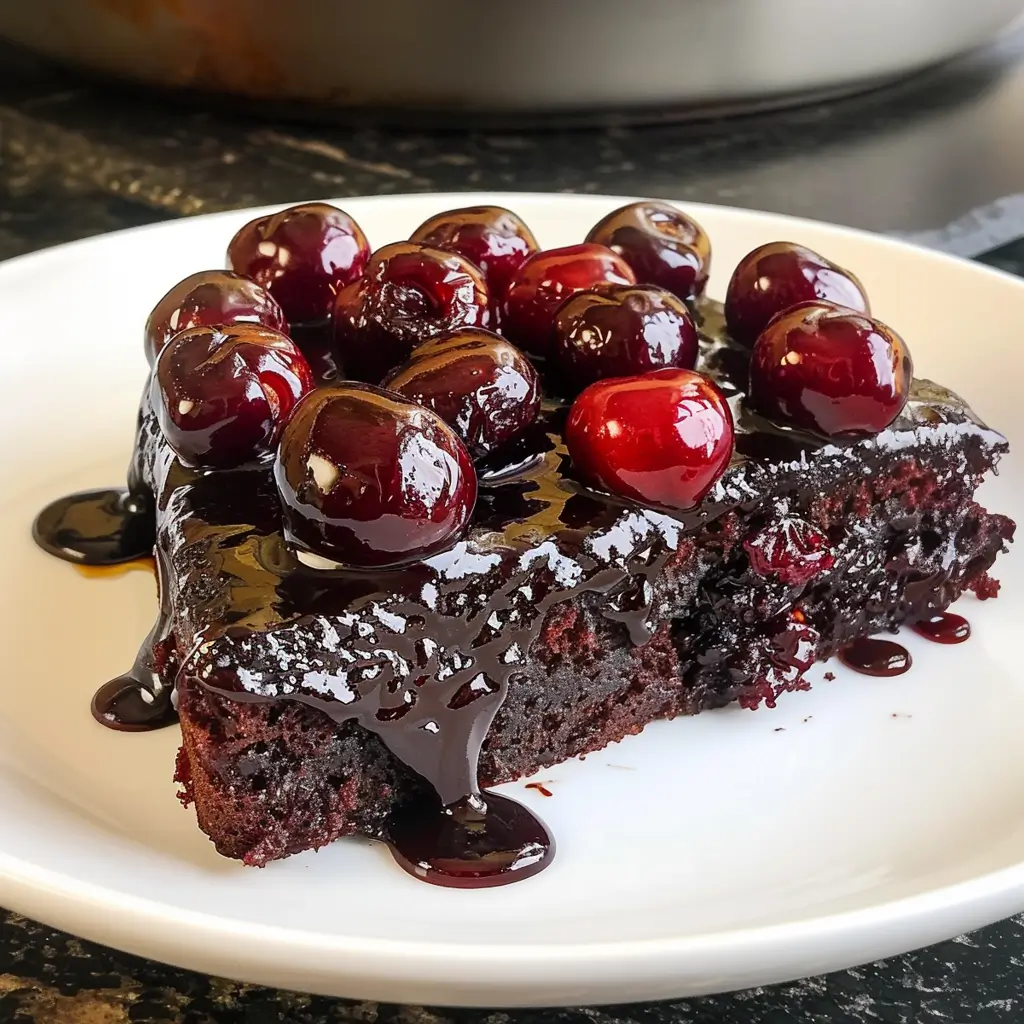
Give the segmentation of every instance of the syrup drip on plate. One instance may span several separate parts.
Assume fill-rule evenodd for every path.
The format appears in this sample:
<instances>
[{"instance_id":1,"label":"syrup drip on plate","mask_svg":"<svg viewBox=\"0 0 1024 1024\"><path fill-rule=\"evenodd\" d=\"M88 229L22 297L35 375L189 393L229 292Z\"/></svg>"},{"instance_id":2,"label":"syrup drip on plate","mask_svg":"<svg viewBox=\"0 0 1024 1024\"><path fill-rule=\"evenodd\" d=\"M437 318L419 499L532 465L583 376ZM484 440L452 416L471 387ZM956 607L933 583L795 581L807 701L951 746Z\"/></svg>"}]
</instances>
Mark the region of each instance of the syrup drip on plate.
<instances>
[{"instance_id":1,"label":"syrup drip on plate","mask_svg":"<svg viewBox=\"0 0 1024 1024\"><path fill-rule=\"evenodd\" d=\"M843 664L852 669L863 674L879 677L890 677L903 674L908 671L912 664L912 659L908 650L896 642L870 637L857 639L839 652L839 657Z\"/></svg>"},{"instance_id":2,"label":"syrup drip on plate","mask_svg":"<svg viewBox=\"0 0 1024 1024\"><path fill-rule=\"evenodd\" d=\"M972 636L970 623L963 617L953 612L943 612L913 624L911 628L917 633L930 641L946 645L963 643Z\"/></svg>"},{"instance_id":3,"label":"syrup drip on plate","mask_svg":"<svg viewBox=\"0 0 1024 1024\"><path fill-rule=\"evenodd\" d=\"M490 792L465 798L446 808L429 800L420 800L402 807L393 814L386 827L387 842L397 863L416 878L437 885L458 888L477 888L498 886L530 877L543 869L554 856L555 842L542 821L520 803Z\"/></svg>"},{"instance_id":4,"label":"syrup drip on plate","mask_svg":"<svg viewBox=\"0 0 1024 1024\"><path fill-rule=\"evenodd\" d=\"M150 731L174 724L178 718L172 700L173 689L162 684L156 671L143 663L140 650L140 657L129 672L111 680L98 689L91 702L92 716L101 724L115 731L135 732Z\"/></svg>"},{"instance_id":5,"label":"syrup drip on plate","mask_svg":"<svg viewBox=\"0 0 1024 1024\"><path fill-rule=\"evenodd\" d=\"M33 527L33 537L43 549L60 558L80 565L107 566L133 561L151 555L155 540L153 511L147 496L134 494L124 487L73 494L54 501L39 513Z\"/></svg>"},{"instance_id":6,"label":"syrup drip on plate","mask_svg":"<svg viewBox=\"0 0 1024 1024\"><path fill-rule=\"evenodd\" d=\"M177 720L173 682L176 672L173 638L170 634L170 608L166 595L165 574L159 558L155 563L159 610L156 622L140 648L133 664L128 672L109 681L96 692L91 703L92 714L99 723L116 731L150 731L174 724Z\"/></svg>"},{"instance_id":7,"label":"syrup drip on plate","mask_svg":"<svg viewBox=\"0 0 1024 1024\"><path fill-rule=\"evenodd\" d=\"M33 536L45 550L75 564L89 575L98 575L109 569L149 568L153 566L153 513L146 496L134 496L124 488L72 494L49 505L38 515L33 528ZM172 700L173 688L161 681L160 666L166 652L166 630L167 612L161 600L161 613L153 630L142 645L131 669L100 687L90 703L93 716L100 724L117 731L148 731L172 724L178 719Z\"/></svg>"}]
</instances>

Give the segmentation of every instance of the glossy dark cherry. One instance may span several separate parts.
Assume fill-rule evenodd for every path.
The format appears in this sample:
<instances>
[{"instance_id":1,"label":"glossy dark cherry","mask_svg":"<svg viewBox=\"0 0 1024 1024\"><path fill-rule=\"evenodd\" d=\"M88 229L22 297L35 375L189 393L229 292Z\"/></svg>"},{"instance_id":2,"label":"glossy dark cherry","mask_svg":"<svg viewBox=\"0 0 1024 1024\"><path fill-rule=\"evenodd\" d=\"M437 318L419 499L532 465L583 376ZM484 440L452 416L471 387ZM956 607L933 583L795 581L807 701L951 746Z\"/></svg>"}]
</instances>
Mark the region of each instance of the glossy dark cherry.
<instances>
[{"instance_id":1,"label":"glossy dark cherry","mask_svg":"<svg viewBox=\"0 0 1024 1024\"><path fill-rule=\"evenodd\" d=\"M287 331L286 320L279 304L267 291L248 278L227 270L208 270L193 274L178 283L161 298L150 314L145 327L145 348L148 361L152 364L165 345L176 333L191 327L225 325L248 322L260 324L278 331Z\"/></svg>"},{"instance_id":2,"label":"glossy dark cherry","mask_svg":"<svg viewBox=\"0 0 1024 1024\"><path fill-rule=\"evenodd\" d=\"M373 254L362 278L339 292L334 312L335 345L348 377L378 383L389 370L406 361L415 346L442 333L465 327L486 327L489 322L489 295L481 271L464 256L410 241L389 244Z\"/></svg>"},{"instance_id":3,"label":"glossy dark cherry","mask_svg":"<svg viewBox=\"0 0 1024 1024\"><path fill-rule=\"evenodd\" d=\"M457 435L434 412L375 386L348 383L311 392L296 408L283 433L273 471L283 505L286 534L298 546L330 560L357 567L386 566L429 555L453 543L466 527L475 504L477 485L472 459Z\"/></svg>"},{"instance_id":4,"label":"glossy dark cherry","mask_svg":"<svg viewBox=\"0 0 1024 1024\"><path fill-rule=\"evenodd\" d=\"M685 302L660 287L613 286L599 291L581 292L569 298L558 310L555 322L554 358L564 383L578 390L602 378L634 375L668 367L693 369L698 355L698 331Z\"/></svg>"},{"instance_id":5,"label":"glossy dark cherry","mask_svg":"<svg viewBox=\"0 0 1024 1024\"><path fill-rule=\"evenodd\" d=\"M833 566L834 558L827 537L801 518L786 516L770 523L753 536L743 541L751 569L760 576L776 579L787 586L802 586Z\"/></svg>"},{"instance_id":6,"label":"glossy dark cherry","mask_svg":"<svg viewBox=\"0 0 1024 1024\"><path fill-rule=\"evenodd\" d=\"M475 456L485 455L518 435L534 421L540 408L540 389L536 370L521 352L501 337L479 329L463 329L434 338L415 349L410 360L386 377L383 386L433 410L454 429Z\"/></svg>"},{"instance_id":7,"label":"glossy dark cherry","mask_svg":"<svg viewBox=\"0 0 1024 1024\"><path fill-rule=\"evenodd\" d=\"M503 301L513 277L523 262L539 249L536 239L525 223L512 211L496 206L478 206L447 211L425 221L410 237L412 241L460 253L481 269L494 305Z\"/></svg>"},{"instance_id":8,"label":"glossy dark cherry","mask_svg":"<svg viewBox=\"0 0 1024 1024\"><path fill-rule=\"evenodd\" d=\"M695 299L703 294L710 270L711 246L709 237L700 225L671 204L649 200L626 205L614 211L595 225L587 236L587 241L607 246L621 255L633 270L639 283L664 288L684 300Z\"/></svg>"},{"instance_id":9,"label":"glossy dark cherry","mask_svg":"<svg viewBox=\"0 0 1024 1024\"><path fill-rule=\"evenodd\" d=\"M168 443L185 463L212 468L227 468L268 456L278 441L283 424L300 398L314 388L313 375L304 357L291 340L279 332L257 325L242 324L221 328L197 327L177 334L161 353L152 378L151 402Z\"/></svg>"},{"instance_id":10,"label":"glossy dark cherry","mask_svg":"<svg viewBox=\"0 0 1024 1024\"><path fill-rule=\"evenodd\" d=\"M344 211L325 203L309 203L291 207L275 214L250 221L237 232L228 246L228 261L232 269L251 278L269 291L280 304L289 323L306 323L330 317L336 293L361 275L370 255L367 239L359 225Z\"/></svg>"},{"instance_id":11,"label":"glossy dark cherry","mask_svg":"<svg viewBox=\"0 0 1024 1024\"><path fill-rule=\"evenodd\" d=\"M775 420L829 436L873 434L889 426L905 406L914 372L910 353L900 336L878 320L826 303L805 303L784 312L770 322L751 352L749 400L754 409Z\"/></svg>"},{"instance_id":12,"label":"glossy dark cherry","mask_svg":"<svg viewBox=\"0 0 1024 1024\"><path fill-rule=\"evenodd\" d=\"M725 302L725 313L729 334L738 343L751 347L767 324L775 315L799 303L810 301L826 301L865 313L871 313L868 298L860 281L849 271L832 263L812 250L789 242L780 241L764 245L747 254L736 267L728 286Z\"/></svg>"},{"instance_id":13,"label":"glossy dark cherry","mask_svg":"<svg viewBox=\"0 0 1024 1024\"><path fill-rule=\"evenodd\" d=\"M727 468L733 451L734 433L731 413L722 392L708 378L687 369L662 369L639 376L602 380L590 386L572 404L564 437L577 475L593 486L648 504L684 509L695 506Z\"/></svg>"},{"instance_id":14,"label":"glossy dark cherry","mask_svg":"<svg viewBox=\"0 0 1024 1024\"><path fill-rule=\"evenodd\" d=\"M502 318L503 333L521 349L531 355L548 356L554 339L555 314L559 306L572 294L604 285L634 285L636 281L633 271L621 257L604 246L587 242L561 248L542 251L531 256L519 269L513 280L505 299Z\"/></svg>"}]
</instances>

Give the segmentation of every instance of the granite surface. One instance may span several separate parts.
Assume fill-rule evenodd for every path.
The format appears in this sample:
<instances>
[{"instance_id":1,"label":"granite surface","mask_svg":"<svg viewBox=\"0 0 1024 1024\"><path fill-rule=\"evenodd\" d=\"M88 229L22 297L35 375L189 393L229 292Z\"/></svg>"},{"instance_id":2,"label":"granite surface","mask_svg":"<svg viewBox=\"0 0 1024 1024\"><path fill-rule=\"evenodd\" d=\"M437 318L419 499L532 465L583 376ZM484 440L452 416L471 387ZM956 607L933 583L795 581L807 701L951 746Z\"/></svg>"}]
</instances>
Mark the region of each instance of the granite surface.
<instances>
[{"instance_id":1,"label":"granite surface","mask_svg":"<svg viewBox=\"0 0 1024 1024\"><path fill-rule=\"evenodd\" d=\"M935 231L974 208L1024 191L1024 30L948 66L862 97L724 122L537 132L426 132L271 122L257 116L175 105L132 89L102 88L0 47L0 258L121 227L213 210L321 196L437 190L496 189L651 194L769 209L909 235L975 256L1008 271L1024 274L1024 216L1021 202L998 203L972 219L986 229L972 234ZM922 951L811 980L725 996L616 1008L539 1011L452 1011L325 999L243 985L159 965L96 946L0 910L0 1023L73 1024L356 1021L371 1024L866 1024L870 1022L989 1024L1024 1020L1024 916Z\"/></svg>"}]
</instances>

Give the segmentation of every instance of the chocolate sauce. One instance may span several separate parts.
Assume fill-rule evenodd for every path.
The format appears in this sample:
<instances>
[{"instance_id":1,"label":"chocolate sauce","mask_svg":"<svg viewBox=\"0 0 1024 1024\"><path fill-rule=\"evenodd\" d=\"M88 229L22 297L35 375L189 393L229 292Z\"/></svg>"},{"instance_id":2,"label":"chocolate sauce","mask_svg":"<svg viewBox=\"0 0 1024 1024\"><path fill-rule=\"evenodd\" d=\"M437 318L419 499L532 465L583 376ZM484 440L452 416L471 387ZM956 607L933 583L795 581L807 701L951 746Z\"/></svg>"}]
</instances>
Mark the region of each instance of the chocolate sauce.
<instances>
[{"instance_id":1,"label":"chocolate sauce","mask_svg":"<svg viewBox=\"0 0 1024 1024\"><path fill-rule=\"evenodd\" d=\"M900 675L908 671L912 664L911 654L901 645L894 642L873 637L867 637L856 640L839 652L839 658L846 666L864 674L879 677L890 677Z\"/></svg>"},{"instance_id":2,"label":"chocolate sauce","mask_svg":"<svg viewBox=\"0 0 1024 1024\"><path fill-rule=\"evenodd\" d=\"M970 638L971 630L969 622L963 617L955 613L943 612L929 618L914 623L911 627L915 632L931 641L946 645L963 643Z\"/></svg>"},{"instance_id":3,"label":"chocolate sauce","mask_svg":"<svg viewBox=\"0 0 1024 1024\"><path fill-rule=\"evenodd\" d=\"M101 724L116 731L150 731L174 724L177 720L177 714L171 699L173 689L159 684L158 674L136 664L129 672L106 683L95 693L91 703L92 716Z\"/></svg>"},{"instance_id":4,"label":"chocolate sauce","mask_svg":"<svg viewBox=\"0 0 1024 1024\"><path fill-rule=\"evenodd\" d=\"M434 884L458 888L492 887L527 878L545 868L554 855L554 841L544 824L523 805L491 792L461 800L448 808L424 799L405 806L393 814L385 829L388 844L398 864L415 877Z\"/></svg>"},{"instance_id":5,"label":"chocolate sauce","mask_svg":"<svg viewBox=\"0 0 1024 1024\"><path fill-rule=\"evenodd\" d=\"M116 731L137 732L154 730L174 724L178 720L174 697L175 655L173 641L169 634L171 613L164 581L166 574L161 568L161 559L155 561L158 598L158 617L152 629L140 648L130 671L107 682L95 693L91 703L92 716L101 724Z\"/></svg>"},{"instance_id":6,"label":"chocolate sauce","mask_svg":"<svg viewBox=\"0 0 1024 1024\"><path fill-rule=\"evenodd\" d=\"M77 564L108 566L149 556L153 550L155 525L152 505L146 496L133 494L125 488L76 493L53 502L39 513L33 526L33 537L43 549L60 558Z\"/></svg>"},{"instance_id":7,"label":"chocolate sauce","mask_svg":"<svg viewBox=\"0 0 1024 1024\"><path fill-rule=\"evenodd\" d=\"M304 354L318 384L328 385L340 378L340 373L333 342L333 328L330 320L290 325L289 335Z\"/></svg>"},{"instance_id":8,"label":"chocolate sauce","mask_svg":"<svg viewBox=\"0 0 1024 1024\"><path fill-rule=\"evenodd\" d=\"M38 515L33 527L33 537L45 550L86 570L120 567L129 568L135 563L150 566L154 542L154 521L152 505L146 496L135 497L125 488L73 494L50 504ZM160 675L159 654L164 636L168 609L162 608L157 624L143 643L131 669L101 686L92 699L91 710L95 719L106 727L119 731L148 731L172 724L178 719L172 703L173 685L164 683Z\"/></svg>"}]
</instances>

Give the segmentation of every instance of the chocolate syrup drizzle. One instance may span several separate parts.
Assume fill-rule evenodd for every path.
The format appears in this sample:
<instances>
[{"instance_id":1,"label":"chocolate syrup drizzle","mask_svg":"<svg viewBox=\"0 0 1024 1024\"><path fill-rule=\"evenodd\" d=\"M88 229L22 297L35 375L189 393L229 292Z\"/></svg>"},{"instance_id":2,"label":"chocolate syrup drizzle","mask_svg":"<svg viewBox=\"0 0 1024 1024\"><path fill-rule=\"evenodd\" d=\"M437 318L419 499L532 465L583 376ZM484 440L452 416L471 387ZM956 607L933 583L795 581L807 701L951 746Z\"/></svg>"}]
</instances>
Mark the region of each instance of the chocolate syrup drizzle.
<instances>
[{"instance_id":1,"label":"chocolate syrup drizzle","mask_svg":"<svg viewBox=\"0 0 1024 1024\"><path fill-rule=\"evenodd\" d=\"M36 521L34 535L43 548L72 562L109 565L151 553L156 505L160 616L131 670L101 688L92 704L96 718L112 728L145 730L174 719L173 685L181 696L198 686L221 698L244 702L296 701L316 708L340 724L352 719L378 736L392 753L431 784L439 799L398 808L384 835L402 866L424 880L455 886L499 884L533 874L549 862L555 846L544 825L524 807L477 787L480 749L517 667L523 665L551 607L588 591L603 595L602 615L623 625L634 645L650 640L656 619L655 584L685 534L732 510L757 508L765 492L798 485L809 455L825 446L824 440L776 426L747 413L740 402L744 355L723 339L720 306L706 304L700 369L716 378L735 403L737 442L733 464L699 508L682 514L648 509L586 490L573 481L560 435L566 408L549 402L534 429L480 469L480 496L469 536L445 553L397 569L372 572L308 567L283 539L278 498L266 464L201 474L182 465L165 444L144 397L131 477L146 486L70 496L46 508ZM958 399L927 381L918 381L901 422L865 444L883 448L918 426L944 424L998 446L1003 440L978 424ZM886 641L864 640L847 647L843 660L873 674L894 674L900 661Z\"/></svg>"}]
</instances>

